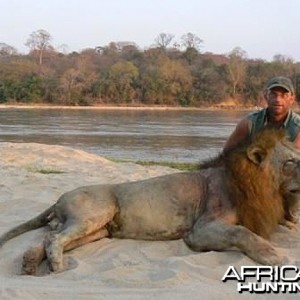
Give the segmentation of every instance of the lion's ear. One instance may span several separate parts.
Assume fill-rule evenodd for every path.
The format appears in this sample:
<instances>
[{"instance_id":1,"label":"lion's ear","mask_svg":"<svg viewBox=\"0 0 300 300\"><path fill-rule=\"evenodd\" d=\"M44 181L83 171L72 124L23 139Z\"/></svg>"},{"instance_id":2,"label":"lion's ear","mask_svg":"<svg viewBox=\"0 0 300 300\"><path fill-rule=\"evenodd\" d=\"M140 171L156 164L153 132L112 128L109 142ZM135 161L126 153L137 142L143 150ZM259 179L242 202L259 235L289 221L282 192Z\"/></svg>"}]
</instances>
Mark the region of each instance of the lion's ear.
<instances>
[{"instance_id":1,"label":"lion's ear","mask_svg":"<svg viewBox=\"0 0 300 300\"><path fill-rule=\"evenodd\" d=\"M262 162L265 158L267 154L267 152L263 149L257 146L252 146L254 147L249 147L247 150L247 155L248 157L253 163L258 165L262 163Z\"/></svg>"}]
</instances>

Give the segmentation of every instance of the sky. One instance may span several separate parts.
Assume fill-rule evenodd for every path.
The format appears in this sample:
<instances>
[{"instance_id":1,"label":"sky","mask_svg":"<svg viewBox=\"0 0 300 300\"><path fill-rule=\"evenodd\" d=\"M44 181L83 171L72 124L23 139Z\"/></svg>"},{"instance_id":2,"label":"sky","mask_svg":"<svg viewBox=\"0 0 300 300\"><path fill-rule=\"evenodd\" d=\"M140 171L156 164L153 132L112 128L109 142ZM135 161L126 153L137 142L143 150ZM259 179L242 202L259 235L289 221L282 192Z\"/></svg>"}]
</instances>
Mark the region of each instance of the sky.
<instances>
[{"instance_id":1,"label":"sky","mask_svg":"<svg viewBox=\"0 0 300 300\"><path fill-rule=\"evenodd\" d=\"M70 52L107 45L111 42L127 41L134 42L143 50L155 44L155 38L161 33L174 34L174 41L180 42L182 35L190 32L199 37L203 42L200 48L200 52L211 52L217 54L229 54L235 47L239 47L246 52L248 59L263 59L270 62L275 55L279 54L292 59L296 62L300 60L300 0L137 0L0 0L0 43L5 43L16 48L20 53L27 53L29 49L24 45L32 32L42 29L46 30L52 37L51 44L58 50L63 49Z\"/></svg>"}]
</instances>

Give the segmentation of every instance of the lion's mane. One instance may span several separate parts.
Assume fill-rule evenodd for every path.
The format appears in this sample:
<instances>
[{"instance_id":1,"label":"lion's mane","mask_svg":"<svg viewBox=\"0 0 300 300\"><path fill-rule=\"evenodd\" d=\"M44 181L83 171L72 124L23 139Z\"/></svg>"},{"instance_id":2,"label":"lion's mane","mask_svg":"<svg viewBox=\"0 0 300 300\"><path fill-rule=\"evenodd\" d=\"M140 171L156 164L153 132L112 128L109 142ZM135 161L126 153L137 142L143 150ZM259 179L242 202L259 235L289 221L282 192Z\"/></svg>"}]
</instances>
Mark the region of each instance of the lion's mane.
<instances>
[{"instance_id":1,"label":"lion's mane","mask_svg":"<svg viewBox=\"0 0 300 300\"><path fill-rule=\"evenodd\" d=\"M278 224L283 218L284 214L283 195L280 194L280 188L278 185L278 176L272 168L272 164L268 158L261 163L256 164L250 160L247 154L247 150L250 145L259 146L267 156L271 149L274 145L276 141L286 139L285 131L276 129L272 130L269 128L260 132L251 140L245 140L235 148L227 152L221 154L217 158L203 164L202 168L221 166L225 166L228 192L230 198L236 210L239 224L244 226L262 237L268 238Z\"/></svg>"}]
</instances>

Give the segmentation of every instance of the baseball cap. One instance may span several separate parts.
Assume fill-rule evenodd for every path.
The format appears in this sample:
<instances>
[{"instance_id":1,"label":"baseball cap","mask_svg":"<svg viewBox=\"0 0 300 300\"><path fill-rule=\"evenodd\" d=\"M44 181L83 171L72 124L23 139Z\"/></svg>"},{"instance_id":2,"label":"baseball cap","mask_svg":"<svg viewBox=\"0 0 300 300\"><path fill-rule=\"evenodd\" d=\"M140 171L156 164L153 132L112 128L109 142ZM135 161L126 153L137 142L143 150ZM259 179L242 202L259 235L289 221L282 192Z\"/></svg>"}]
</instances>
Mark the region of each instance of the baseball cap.
<instances>
[{"instance_id":1,"label":"baseball cap","mask_svg":"<svg viewBox=\"0 0 300 300\"><path fill-rule=\"evenodd\" d=\"M269 80L266 86L266 89L269 90L275 87L281 87L294 94L294 89L292 81L289 78L281 76L277 76L279 77L275 77Z\"/></svg>"}]
</instances>

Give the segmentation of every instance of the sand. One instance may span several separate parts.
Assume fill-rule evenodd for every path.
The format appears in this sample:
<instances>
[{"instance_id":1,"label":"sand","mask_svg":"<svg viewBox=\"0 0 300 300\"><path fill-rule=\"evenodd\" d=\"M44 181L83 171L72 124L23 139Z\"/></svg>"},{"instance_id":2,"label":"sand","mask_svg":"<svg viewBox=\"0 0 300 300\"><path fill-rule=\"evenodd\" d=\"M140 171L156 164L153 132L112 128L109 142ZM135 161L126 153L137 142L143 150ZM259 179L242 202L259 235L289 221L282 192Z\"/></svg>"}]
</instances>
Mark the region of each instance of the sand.
<instances>
[{"instance_id":1,"label":"sand","mask_svg":"<svg viewBox=\"0 0 300 300\"><path fill-rule=\"evenodd\" d=\"M224 283L220 280L229 266L256 265L253 261L238 251L196 253L187 248L182 240L149 242L143 241L110 239L106 238L86 245L66 253L64 259L67 270L63 273L38 276L28 276L20 275L22 255L25 250L42 239L46 229L42 228L19 236L6 243L0 250L0 300L19 299L25 300L38 299L48 300L59 299L71 300L78 299L190 299L253 299L254 295L245 293L241 295L236 292L236 283L231 281ZM130 163L114 163L101 157L68 147L34 144L0 143L0 234L35 215L55 202L62 193L77 187L90 184L119 182L142 179L179 171L169 168L156 166L145 167ZM300 265L300 237L298 232L292 232L283 227L279 227L272 240L279 253L288 258L289 264ZM290 299L297 296L281 293L280 299ZM260 299L273 299L274 294L269 295L259 295ZM41 270L47 266L43 263Z\"/></svg>"}]
</instances>

